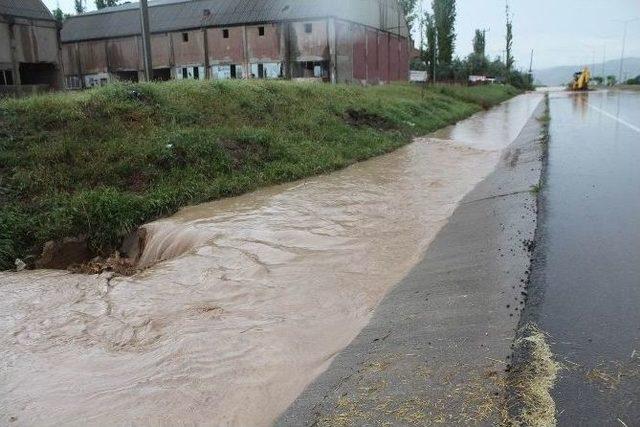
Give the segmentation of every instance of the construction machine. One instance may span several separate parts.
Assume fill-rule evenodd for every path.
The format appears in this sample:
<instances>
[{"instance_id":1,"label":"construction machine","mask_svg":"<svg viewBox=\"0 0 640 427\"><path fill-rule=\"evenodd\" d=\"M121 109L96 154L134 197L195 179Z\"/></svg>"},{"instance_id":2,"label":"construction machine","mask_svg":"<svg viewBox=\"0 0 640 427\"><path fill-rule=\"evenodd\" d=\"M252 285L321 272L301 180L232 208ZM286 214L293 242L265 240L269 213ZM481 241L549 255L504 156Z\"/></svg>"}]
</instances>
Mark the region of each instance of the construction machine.
<instances>
[{"instance_id":1,"label":"construction machine","mask_svg":"<svg viewBox=\"0 0 640 427\"><path fill-rule=\"evenodd\" d=\"M588 67L584 67L583 71L574 73L574 77L573 81L570 86L571 86L571 90L580 91L589 90L589 82L591 78L590 71Z\"/></svg>"}]
</instances>

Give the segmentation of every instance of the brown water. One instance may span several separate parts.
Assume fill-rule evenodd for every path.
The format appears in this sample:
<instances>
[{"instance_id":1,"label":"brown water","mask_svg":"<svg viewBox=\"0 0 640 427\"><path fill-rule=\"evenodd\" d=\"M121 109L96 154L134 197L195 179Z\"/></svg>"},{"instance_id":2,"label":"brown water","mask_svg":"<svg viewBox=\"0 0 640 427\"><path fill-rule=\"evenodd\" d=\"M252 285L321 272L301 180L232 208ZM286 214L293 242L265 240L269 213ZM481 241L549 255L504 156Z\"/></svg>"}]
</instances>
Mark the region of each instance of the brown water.
<instances>
[{"instance_id":1,"label":"brown water","mask_svg":"<svg viewBox=\"0 0 640 427\"><path fill-rule=\"evenodd\" d=\"M142 262L153 266L134 277L84 276L52 271L0 273L0 424L16 416L18 424L166 424L269 425L360 331L385 293L414 266L464 195L493 170L501 155L500 151L514 139L542 97L533 94L524 96L391 153L328 175L184 209L170 218L147 225L149 240Z\"/></svg>"}]
</instances>

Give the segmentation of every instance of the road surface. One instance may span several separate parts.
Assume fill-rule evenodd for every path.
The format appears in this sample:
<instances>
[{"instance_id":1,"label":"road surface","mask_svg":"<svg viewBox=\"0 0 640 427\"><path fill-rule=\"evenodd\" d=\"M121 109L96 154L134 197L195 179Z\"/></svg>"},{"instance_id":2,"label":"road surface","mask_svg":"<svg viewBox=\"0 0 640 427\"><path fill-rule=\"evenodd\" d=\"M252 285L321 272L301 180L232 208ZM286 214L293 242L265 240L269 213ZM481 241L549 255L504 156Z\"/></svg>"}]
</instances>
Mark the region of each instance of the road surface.
<instances>
[{"instance_id":1,"label":"road surface","mask_svg":"<svg viewBox=\"0 0 640 427\"><path fill-rule=\"evenodd\" d=\"M577 94L552 94L550 140L546 180L541 197L540 228L526 317L538 322L540 328L549 333L553 352L565 367L552 394L556 403L559 425L606 426L640 426L640 92L603 91Z\"/></svg>"}]
</instances>

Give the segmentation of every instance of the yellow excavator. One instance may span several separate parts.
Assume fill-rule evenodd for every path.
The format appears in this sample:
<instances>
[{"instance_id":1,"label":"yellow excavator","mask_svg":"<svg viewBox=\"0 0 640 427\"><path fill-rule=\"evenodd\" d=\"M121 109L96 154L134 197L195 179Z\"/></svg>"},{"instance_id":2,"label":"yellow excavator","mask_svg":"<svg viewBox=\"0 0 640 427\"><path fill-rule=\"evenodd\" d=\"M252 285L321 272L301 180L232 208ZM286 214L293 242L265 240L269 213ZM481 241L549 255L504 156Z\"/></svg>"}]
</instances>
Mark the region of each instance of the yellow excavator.
<instances>
[{"instance_id":1,"label":"yellow excavator","mask_svg":"<svg viewBox=\"0 0 640 427\"><path fill-rule=\"evenodd\" d=\"M583 91L589 89L589 82L591 78L590 71L588 67L584 67L583 71L574 73L574 77L573 81L571 85L571 89L575 91Z\"/></svg>"}]
</instances>

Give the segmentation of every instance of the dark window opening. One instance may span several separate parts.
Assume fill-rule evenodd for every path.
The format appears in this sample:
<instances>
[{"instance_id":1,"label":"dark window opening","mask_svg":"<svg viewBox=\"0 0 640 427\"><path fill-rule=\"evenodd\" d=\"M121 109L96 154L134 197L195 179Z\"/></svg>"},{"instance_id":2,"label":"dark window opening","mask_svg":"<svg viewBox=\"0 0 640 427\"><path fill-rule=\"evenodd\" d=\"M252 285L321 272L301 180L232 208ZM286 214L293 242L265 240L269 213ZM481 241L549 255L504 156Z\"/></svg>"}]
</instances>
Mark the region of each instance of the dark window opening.
<instances>
[{"instance_id":1,"label":"dark window opening","mask_svg":"<svg viewBox=\"0 0 640 427\"><path fill-rule=\"evenodd\" d=\"M264 64L258 64L258 78L262 79L266 77L265 74L265 69Z\"/></svg>"},{"instance_id":2,"label":"dark window opening","mask_svg":"<svg viewBox=\"0 0 640 427\"><path fill-rule=\"evenodd\" d=\"M313 29L313 25L310 23L306 23L304 27L305 29L305 33L309 34L312 33Z\"/></svg>"},{"instance_id":3,"label":"dark window opening","mask_svg":"<svg viewBox=\"0 0 640 427\"><path fill-rule=\"evenodd\" d=\"M0 70L0 85L6 85L4 86L13 85L13 75L11 70Z\"/></svg>"},{"instance_id":4,"label":"dark window opening","mask_svg":"<svg viewBox=\"0 0 640 427\"><path fill-rule=\"evenodd\" d=\"M265 34L265 28L264 26L260 26L259 28L258 26L258 32L259 36L264 36Z\"/></svg>"},{"instance_id":5,"label":"dark window opening","mask_svg":"<svg viewBox=\"0 0 640 427\"><path fill-rule=\"evenodd\" d=\"M302 61L293 63L292 78L310 78L321 79L324 81L328 81L329 77L329 61Z\"/></svg>"},{"instance_id":6,"label":"dark window opening","mask_svg":"<svg viewBox=\"0 0 640 427\"><path fill-rule=\"evenodd\" d=\"M223 29L223 37L224 39L228 39L229 37L229 30L227 29Z\"/></svg>"},{"instance_id":7,"label":"dark window opening","mask_svg":"<svg viewBox=\"0 0 640 427\"><path fill-rule=\"evenodd\" d=\"M237 70L236 65L230 65L230 77L233 79L237 78Z\"/></svg>"},{"instance_id":8,"label":"dark window opening","mask_svg":"<svg viewBox=\"0 0 640 427\"><path fill-rule=\"evenodd\" d=\"M189 40L189 34L187 33L182 33L182 38L183 42L188 42Z\"/></svg>"},{"instance_id":9,"label":"dark window opening","mask_svg":"<svg viewBox=\"0 0 640 427\"><path fill-rule=\"evenodd\" d=\"M188 68L184 67L182 69L182 75L183 79L188 79Z\"/></svg>"},{"instance_id":10,"label":"dark window opening","mask_svg":"<svg viewBox=\"0 0 640 427\"><path fill-rule=\"evenodd\" d=\"M20 63L19 68L21 85L35 85L40 84L53 86L56 82L57 73L54 64L48 63Z\"/></svg>"},{"instance_id":11,"label":"dark window opening","mask_svg":"<svg viewBox=\"0 0 640 427\"><path fill-rule=\"evenodd\" d=\"M197 67L193 67L193 75L194 79L199 80L199 67L195 66Z\"/></svg>"},{"instance_id":12,"label":"dark window opening","mask_svg":"<svg viewBox=\"0 0 640 427\"><path fill-rule=\"evenodd\" d=\"M138 82L138 80L139 76L137 71L117 71L113 74L115 74L118 80L123 81L134 82Z\"/></svg>"},{"instance_id":13,"label":"dark window opening","mask_svg":"<svg viewBox=\"0 0 640 427\"><path fill-rule=\"evenodd\" d=\"M161 68L159 69L154 69L153 72L153 80L158 81L167 81L171 79L171 72L170 68Z\"/></svg>"}]
</instances>

